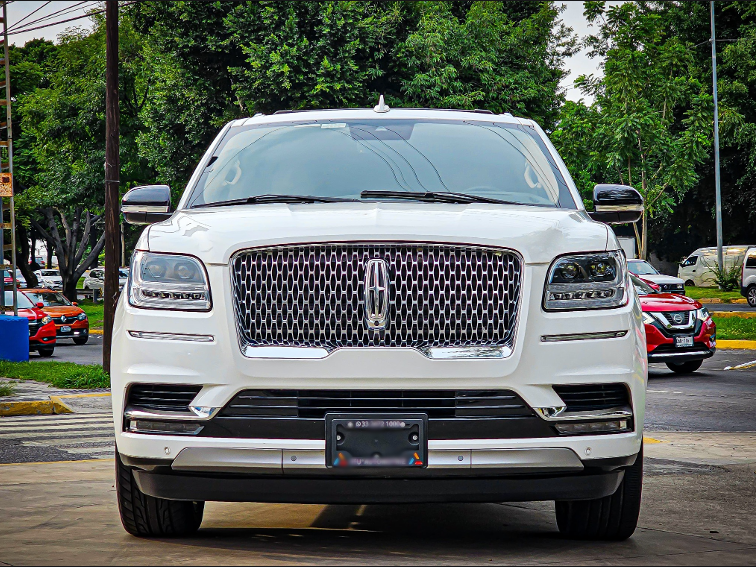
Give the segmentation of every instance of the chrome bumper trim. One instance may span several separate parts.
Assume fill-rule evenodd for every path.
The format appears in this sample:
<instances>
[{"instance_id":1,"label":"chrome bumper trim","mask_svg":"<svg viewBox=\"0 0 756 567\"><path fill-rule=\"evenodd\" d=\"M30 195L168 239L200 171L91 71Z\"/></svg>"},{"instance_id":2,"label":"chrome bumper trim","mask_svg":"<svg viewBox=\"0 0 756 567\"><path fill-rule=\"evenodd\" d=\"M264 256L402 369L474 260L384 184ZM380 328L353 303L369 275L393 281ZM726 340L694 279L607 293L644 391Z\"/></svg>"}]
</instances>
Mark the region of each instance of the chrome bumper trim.
<instances>
[{"instance_id":1,"label":"chrome bumper trim","mask_svg":"<svg viewBox=\"0 0 756 567\"><path fill-rule=\"evenodd\" d=\"M622 331L599 332L587 333L561 334L559 335L545 335L540 338L541 342L559 342L585 340L592 340L618 338L625 337L628 333L627 329Z\"/></svg>"},{"instance_id":2,"label":"chrome bumper trim","mask_svg":"<svg viewBox=\"0 0 756 567\"><path fill-rule=\"evenodd\" d=\"M124 414L124 418L130 420L170 421L207 421L213 418L221 411L222 407L195 407L192 411L184 412L148 411L131 407L126 407Z\"/></svg>"},{"instance_id":3,"label":"chrome bumper trim","mask_svg":"<svg viewBox=\"0 0 756 567\"><path fill-rule=\"evenodd\" d=\"M712 350L703 350L699 351L677 352L652 353L648 354L648 360L651 361L656 358L684 357L699 356L707 357L712 354Z\"/></svg>"},{"instance_id":4,"label":"chrome bumper trim","mask_svg":"<svg viewBox=\"0 0 756 567\"><path fill-rule=\"evenodd\" d=\"M325 450L300 450L190 447L182 450L173 461L172 468L178 471L215 472L244 472L281 474L306 470L326 471ZM497 449L449 450L428 450L428 469L482 469L567 471L579 472L584 469L583 463L573 450L566 448L536 448L532 449Z\"/></svg>"},{"instance_id":5,"label":"chrome bumper trim","mask_svg":"<svg viewBox=\"0 0 756 567\"><path fill-rule=\"evenodd\" d=\"M131 337L139 339L152 340L158 340L181 341L188 342L211 343L216 341L213 335L200 335L173 333L138 331L129 330L128 332Z\"/></svg>"},{"instance_id":6,"label":"chrome bumper trim","mask_svg":"<svg viewBox=\"0 0 756 567\"><path fill-rule=\"evenodd\" d=\"M255 359L323 359L340 350L373 350L384 347L353 347L339 348L330 350L319 347L260 346L247 345L244 349L243 353L245 357ZM483 346L472 346L470 347L436 347L424 349L405 348L404 350L411 350L420 353L427 358L437 360L468 359L499 359L508 358L513 352L510 347L504 346L487 347ZM400 347L385 347L395 349Z\"/></svg>"},{"instance_id":7,"label":"chrome bumper trim","mask_svg":"<svg viewBox=\"0 0 756 567\"><path fill-rule=\"evenodd\" d=\"M566 412L566 407L549 407L547 408L534 408L537 414L543 419L549 422L563 422L576 421L599 420L610 420L631 419L633 416L633 412L627 409L619 408L589 412Z\"/></svg>"}]
</instances>

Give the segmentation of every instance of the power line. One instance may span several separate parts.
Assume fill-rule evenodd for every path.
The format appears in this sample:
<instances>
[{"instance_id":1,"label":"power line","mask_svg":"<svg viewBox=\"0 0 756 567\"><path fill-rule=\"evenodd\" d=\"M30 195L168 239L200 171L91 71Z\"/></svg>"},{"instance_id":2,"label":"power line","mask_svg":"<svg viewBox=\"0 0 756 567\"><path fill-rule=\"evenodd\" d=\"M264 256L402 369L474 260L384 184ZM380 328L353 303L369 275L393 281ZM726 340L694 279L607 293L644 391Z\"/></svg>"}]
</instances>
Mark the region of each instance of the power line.
<instances>
[{"instance_id":1,"label":"power line","mask_svg":"<svg viewBox=\"0 0 756 567\"><path fill-rule=\"evenodd\" d=\"M9 30L23 22L37 12L45 7L51 3L51 0L46 2L33 11L23 18L14 24L13 24L8 28Z\"/></svg>"},{"instance_id":2,"label":"power line","mask_svg":"<svg viewBox=\"0 0 756 567\"><path fill-rule=\"evenodd\" d=\"M83 15L38 26L29 28L18 29L8 32L8 35L13 35L41 29L86 18L88 18L94 15L100 14L106 11L102 9L100 10L94 11ZM134 0L129 2L124 2L121 6L123 7L138 3L138 0Z\"/></svg>"},{"instance_id":3,"label":"power line","mask_svg":"<svg viewBox=\"0 0 756 567\"><path fill-rule=\"evenodd\" d=\"M85 9L87 8L80 5L89 3L85 0L72 5L42 16L32 21L28 22L23 25L26 27L55 18L55 17L69 14L76 11ZM9 30L13 30L18 28L21 22L18 22L10 26ZM96 4L96 2L89 2L92 6Z\"/></svg>"}]
</instances>

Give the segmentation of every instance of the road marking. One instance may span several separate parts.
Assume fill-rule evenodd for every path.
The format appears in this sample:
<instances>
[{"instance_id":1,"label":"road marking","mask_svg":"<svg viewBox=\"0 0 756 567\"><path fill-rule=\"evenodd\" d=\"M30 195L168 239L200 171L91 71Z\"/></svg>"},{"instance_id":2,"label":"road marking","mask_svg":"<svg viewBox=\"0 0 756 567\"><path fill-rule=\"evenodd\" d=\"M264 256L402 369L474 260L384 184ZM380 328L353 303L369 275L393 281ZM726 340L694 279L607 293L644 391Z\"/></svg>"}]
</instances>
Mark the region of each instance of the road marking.
<instances>
[{"instance_id":1,"label":"road marking","mask_svg":"<svg viewBox=\"0 0 756 567\"><path fill-rule=\"evenodd\" d=\"M35 448L54 448L76 458L99 457L105 454L112 455L115 450L115 435L112 421L109 415L100 414L79 414L79 418L76 422L66 421L51 422L45 419L17 423L0 433L0 440L13 441L31 450ZM85 448L81 445L91 445Z\"/></svg>"},{"instance_id":2,"label":"road marking","mask_svg":"<svg viewBox=\"0 0 756 567\"><path fill-rule=\"evenodd\" d=\"M645 437L644 435L643 439L644 443L651 444L660 444L664 442L650 437Z\"/></svg>"},{"instance_id":3,"label":"road marking","mask_svg":"<svg viewBox=\"0 0 756 567\"><path fill-rule=\"evenodd\" d=\"M755 366L756 366L756 360L753 361L745 363L735 366L729 366L724 368L725 371L730 370L738 370L751 368Z\"/></svg>"},{"instance_id":4,"label":"road marking","mask_svg":"<svg viewBox=\"0 0 756 567\"><path fill-rule=\"evenodd\" d=\"M112 462L116 459L112 458L97 458L95 459L82 459L76 460L54 461L35 462L5 463L0 463L0 467L16 466L29 465L41 465L64 464L83 463L106 462Z\"/></svg>"},{"instance_id":5,"label":"road marking","mask_svg":"<svg viewBox=\"0 0 756 567\"><path fill-rule=\"evenodd\" d=\"M64 441L56 440L32 441L24 441L22 446L49 446L62 447L90 443L101 443L104 441L112 441L114 438L114 434L109 435L101 435L92 437L70 438Z\"/></svg>"}]
</instances>

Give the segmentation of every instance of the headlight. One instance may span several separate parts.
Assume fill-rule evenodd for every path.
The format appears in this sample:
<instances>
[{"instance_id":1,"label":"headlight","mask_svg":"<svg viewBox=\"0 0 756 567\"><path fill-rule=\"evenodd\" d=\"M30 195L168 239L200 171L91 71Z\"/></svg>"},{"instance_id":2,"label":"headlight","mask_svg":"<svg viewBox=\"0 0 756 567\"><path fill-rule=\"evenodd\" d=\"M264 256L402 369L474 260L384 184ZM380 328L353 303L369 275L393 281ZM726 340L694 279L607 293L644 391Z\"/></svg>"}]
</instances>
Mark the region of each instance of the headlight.
<instances>
[{"instance_id":1,"label":"headlight","mask_svg":"<svg viewBox=\"0 0 756 567\"><path fill-rule=\"evenodd\" d=\"M619 251L612 252L565 256L557 259L552 265L548 274L544 298L544 310L551 311L612 308L623 305L625 298L626 267L624 258Z\"/></svg>"},{"instance_id":2,"label":"headlight","mask_svg":"<svg viewBox=\"0 0 756 567\"><path fill-rule=\"evenodd\" d=\"M129 293L129 303L136 307L155 309L194 311L209 311L212 307L208 280L204 267L198 259L188 256L136 252L133 260Z\"/></svg>"},{"instance_id":3,"label":"headlight","mask_svg":"<svg viewBox=\"0 0 756 567\"><path fill-rule=\"evenodd\" d=\"M707 308L703 307L702 308L697 310L696 312L696 316L699 320L704 321L708 320L711 316Z\"/></svg>"},{"instance_id":4,"label":"headlight","mask_svg":"<svg viewBox=\"0 0 756 567\"><path fill-rule=\"evenodd\" d=\"M86 313L82 313L78 315L77 318L80 321L85 321L87 320L87 316Z\"/></svg>"},{"instance_id":5,"label":"headlight","mask_svg":"<svg viewBox=\"0 0 756 567\"><path fill-rule=\"evenodd\" d=\"M41 319L41 325L46 325L52 322L52 318L50 316L46 316Z\"/></svg>"},{"instance_id":6,"label":"headlight","mask_svg":"<svg viewBox=\"0 0 756 567\"><path fill-rule=\"evenodd\" d=\"M643 311L642 315L642 319L645 324L654 324L656 321L654 317L648 313Z\"/></svg>"}]
</instances>

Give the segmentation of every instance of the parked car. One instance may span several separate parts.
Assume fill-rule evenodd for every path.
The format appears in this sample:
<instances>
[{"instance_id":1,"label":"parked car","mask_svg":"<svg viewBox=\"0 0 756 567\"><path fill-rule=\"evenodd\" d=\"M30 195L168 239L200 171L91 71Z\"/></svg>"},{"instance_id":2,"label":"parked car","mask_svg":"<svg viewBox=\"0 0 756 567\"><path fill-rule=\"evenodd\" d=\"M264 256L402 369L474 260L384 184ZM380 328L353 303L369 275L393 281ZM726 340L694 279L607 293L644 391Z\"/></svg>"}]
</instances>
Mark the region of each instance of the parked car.
<instances>
[{"instance_id":1,"label":"parked car","mask_svg":"<svg viewBox=\"0 0 756 567\"><path fill-rule=\"evenodd\" d=\"M3 269L3 282L6 289L10 288L13 284L13 278L9 269ZM20 270L16 270L16 276L17 288L26 288L26 281Z\"/></svg>"},{"instance_id":2,"label":"parked car","mask_svg":"<svg viewBox=\"0 0 756 567\"><path fill-rule=\"evenodd\" d=\"M41 309L52 318L57 330L57 339L72 339L76 345L83 345L87 343L89 338L89 323L87 315L76 303L72 303L61 293L46 289L31 289L23 291L34 303L42 305Z\"/></svg>"},{"instance_id":3,"label":"parked car","mask_svg":"<svg viewBox=\"0 0 756 567\"><path fill-rule=\"evenodd\" d=\"M54 354L54 350L56 343L56 328L50 316L45 313L22 291L17 291L18 311L19 317L27 317L29 324L29 350L38 352L41 357L50 357ZM6 307L5 315L13 315L12 310L7 308L13 303L12 291L5 291L4 296Z\"/></svg>"},{"instance_id":4,"label":"parked car","mask_svg":"<svg viewBox=\"0 0 756 567\"><path fill-rule=\"evenodd\" d=\"M205 500L322 503L556 501L557 526L570 537L616 540L629 537L635 529L641 497L643 424L647 363L639 301L630 283L624 254L611 228L591 219L565 165L539 125L531 120L471 111L399 110L378 108L285 113L239 120L224 127L199 164L173 216L168 186L133 187L123 198L122 210L128 222L153 223L137 242L128 288L118 305L114 328L111 371L119 509L125 530L138 536L186 535L200 528ZM634 223L642 210L642 197L631 187L599 184L594 191L594 219Z\"/></svg>"},{"instance_id":5,"label":"parked car","mask_svg":"<svg viewBox=\"0 0 756 567\"><path fill-rule=\"evenodd\" d=\"M709 312L701 303L686 296L657 292L638 277L630 276L640 298L645 327L648 358L649 363L664 363L676 373L691 373L699 369L704 360L713 356L716 350L716 326Z\"/></svg>"},{"instance_id":6,"label":"parked car","mask_svg":"<svg viewBox=\"0 0 756 567\"><path fill-rule=\"evenodd\" d=\"M632 259L628 259L628 270L633 274L647 281L653 282L654 284L658 285L661 291L669 293L685 294L685 284L683 280L679 278L662 274L646 260Z\"/></svg>"},{"instance_id":7,"label":"parked car","mask_svg":"<svg viewBox=\"0 0 756 567\"><path fill-rule=\"evenodd\" d=\"M741 272L741 294L747 299L748 303L751 307L756 307L756 247L750 247L744 257Z\"/></svg>"},{"instance_id":8,"label":"parked car","mask_svg":"<svg viewBox=\"0 0 756 567\"><path fill-rule=\"evenodd\" d=\"M97 290L101 292L104 290L104 268L97 268L92 270L87 274L83 283L83 289L88 290ZM128 272L122 269L119 269L119 289L123 289L127 282L129 277Z\"/></svg>"},{"instance_id":9,"label":"parked car","mask_svg":"<svg viewBox=\"0 0 756 567\"><path fill-rule=\"evenodd\" d=\"M716 287L715 274L712 268L718 265L718 256L717 247L711 248L700 248L682 261L678 270L678 277L684 281L686 286ZM736 266L741 266L748 246L727 246L723 248L725 269L731 269Z\"/></svg>"},{"instance_id":10,"label":"parked car","mask_svg":"<svg viewBox=\"0 0 756 567\"><path fill-rule=\"evenodd\" d=\"M51 269L42 269L34 272L38 280L38 286L48 289L55 290L62 290L63 284L59 270Z\"/></svg>"}]
</instances>

